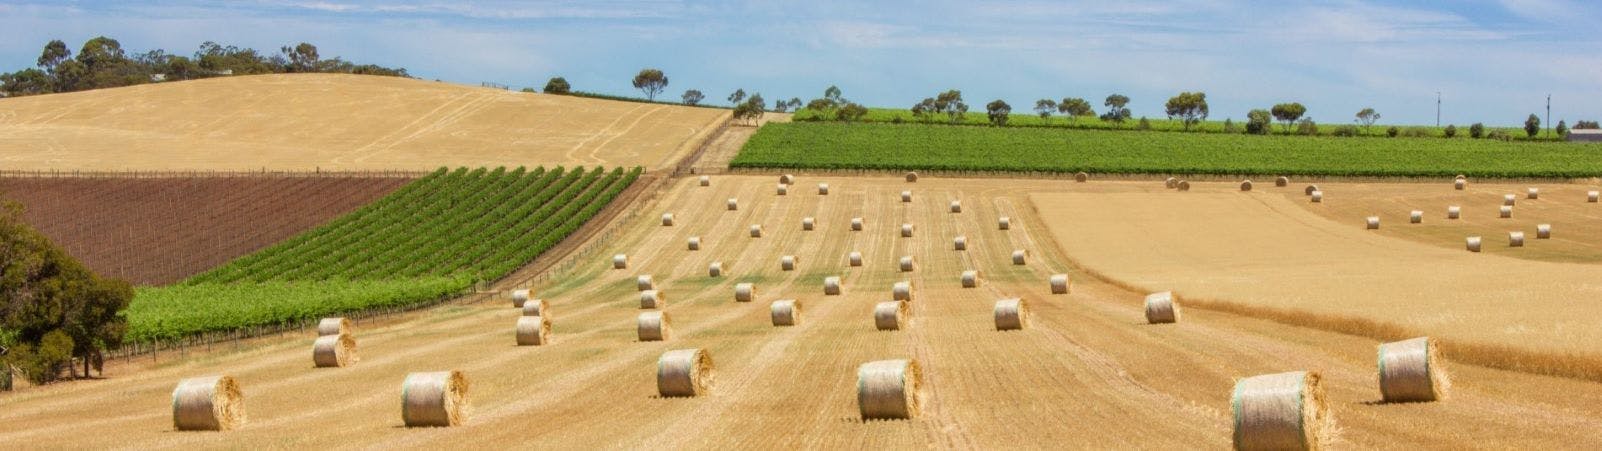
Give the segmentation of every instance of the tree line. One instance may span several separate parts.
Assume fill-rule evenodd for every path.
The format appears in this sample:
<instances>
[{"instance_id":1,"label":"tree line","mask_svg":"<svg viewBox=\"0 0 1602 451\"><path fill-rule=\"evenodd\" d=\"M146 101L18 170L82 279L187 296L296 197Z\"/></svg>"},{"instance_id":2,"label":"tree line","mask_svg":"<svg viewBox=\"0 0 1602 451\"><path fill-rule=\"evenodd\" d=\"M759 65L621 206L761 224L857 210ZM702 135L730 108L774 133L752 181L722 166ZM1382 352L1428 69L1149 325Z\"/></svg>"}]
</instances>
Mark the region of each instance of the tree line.
<instances>
[{"instance_id":1,"label":"tree line","mask_svg":"<svg viewBox=\"0 0 1602 451\"><path fill-rule=\"evenodd\" d=\"M117 39L101 36L86 41L75 55L62 40L52 40L45 45L36 63L36 67L0 74L0 92L7 96L18 96L69 92L136 85L155 82L187 80L220 76L283 73L342 73L410 77L404 68L391 68L369 64L357 64L337 57L323 58L315 45L303 42L292 46L284 46L275 54L208 41L201 44L192 56L174 55L160 49L139 53L129 53Z\"/></svg>"}]
</instances>

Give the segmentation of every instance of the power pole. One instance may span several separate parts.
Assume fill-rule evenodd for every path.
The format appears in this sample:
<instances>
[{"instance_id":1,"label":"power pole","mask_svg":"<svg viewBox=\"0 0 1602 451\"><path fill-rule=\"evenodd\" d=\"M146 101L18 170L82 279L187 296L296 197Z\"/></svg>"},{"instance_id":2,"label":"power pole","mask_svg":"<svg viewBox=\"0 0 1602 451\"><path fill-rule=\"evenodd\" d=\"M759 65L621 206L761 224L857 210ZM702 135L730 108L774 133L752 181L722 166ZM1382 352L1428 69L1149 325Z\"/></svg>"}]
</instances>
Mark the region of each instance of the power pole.
<instances>
[{"instance_id":1,"label":"power pole","mask_svg":"<svg viewBox=\"0 0 1602 451\"><path fill-rule=\"evenodd\" d=\"M1550 109L1551 95L1548 93L1546 101L1546 118L1547 132L1547 136L1550 137L1551 135L1552 126L1550 120Z\"/></svg>"},{"instance_id":2,"label":"power pole","mask_svg":"<svg viewBox=\"0 0 1602 451\"><path fill-rule=\"evenodd\" d=\"M1437 110L1436 127L1438 128L1440 127L1441 107L1441 92L1437 91Z\"/></svg>"}]
</instances>

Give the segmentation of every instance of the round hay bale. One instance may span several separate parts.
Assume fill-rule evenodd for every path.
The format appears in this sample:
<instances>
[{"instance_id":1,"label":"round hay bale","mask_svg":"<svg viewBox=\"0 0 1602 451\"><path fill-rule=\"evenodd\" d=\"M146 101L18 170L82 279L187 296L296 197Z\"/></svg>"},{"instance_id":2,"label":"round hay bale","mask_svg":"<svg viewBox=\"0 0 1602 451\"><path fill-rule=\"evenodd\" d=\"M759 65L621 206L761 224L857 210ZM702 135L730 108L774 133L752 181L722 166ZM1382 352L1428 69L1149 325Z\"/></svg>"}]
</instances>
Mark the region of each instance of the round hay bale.
<instances>
[{"instance_id":1,"label":"round hay bale","mask_svg":"<svg viewBox=\"0 0 1602 451\"><path fill-rule=\"evenodd\" d=\"M661 226L674 226L674 217L672 213L664 213L661 218Z\"/></svg>"},{"instance_id":2,"label":"round hay bale","mask_svg":"<svg viewBox=\"0 0 1602 451\"><path fill-rule=\"evenodd\" d=\"M1184 180L1180 180L1176 185L1176 190L1183 192L1187 192L1190 190L1191 186L1189 182Z\"/></svg>"},{"instance_id":3,"label":"round hay bale","mask_svg":"<svg viewBox=\"0 0 1602 451\"><path fill-rule=\"evenodd\" d=\"M351 334L339 334L337 335L326 335L320 336L314 341L313 352L314 366L320 368L331 368L344 367L357 361L356 350L356 342Z\"/></svg>"},{"instance_id":4,"label":"round hay bale","mask_svg":"<svg viewBox=\"0 0 1602 451\"><path fill-rule=\"evenodd\" d=\"M801 222L802 230L805 231L813 231L815 227L815 219L812 217L804 217Z\"/></svg>"},{"instance_id":5,"label":"round hay bale","mask_svg":"<svg viewBox=\"0 0 1602 451\"><path fill-rule=\"evenodd\" d=\"M1370 216L1366 218L1366 228L1370 230L1375 230L1379 229L1380 223L1380 218L1377 216Z\"/></svg>"},{"instance_id":6,"label":"round hay bale","mask_svg":"<svg viewBox=\"0 0 1602 451\"><path fill-rule=\"evenodd\" d=\"M966 270L961 275L960 280L962 288L975 288L978 286L980 279L978 270Z\"/></svg>"},{"instance_id":7,"label":"round hay bale","mask_svg":"<svg viewBox=\"0 0 1602 451\"><path fill-rule=\"evenodd\" d=\"M905 238L909 238L913 236L914 229L912 224L908 223L904 223L901 227L901 236Z\"/></svg>"},{"instance_id":8,"label":"round hay bale","mask_svg":"<svg viewBox=\"0 0 1602 451\"><path fill-rule=\"evenodd\" d=\"M1460 218L1461 214L1461 208L1458 206L1449 206L1447 212L1447 218L1455 220Z\"/></svg>"},{"instance_id":9,"label":"round hay bale","mask_svg":"<svg viewBox=\"0 0 1602 451\"><path fill-rule=\"evenodd\" d=\"M1027 328L1029 324L1029 315L1026 302L1019 298L997 300L993 310L996 330L1000 331L1015 330L1021 330Z\"/></svg>"},{"instance_id":10,"label":"round hay bale","mask_svg":"<svg viewBox=\"0 0 1602 451\"><path fill-rule=\"evenodd\" d=\"M1602 200L1602 192L1593 190L1587 192L1587 203L1598 203L1600 198Z\"/></svg>"},{"instance_id":11,"label":"round hay bale","mask_svg":"<svg viewBox=\"0 0 1602 451\"><path fill-rule=\"evenodd\" d=\"M706 187L710 186L710 177L705 175L699 177L699 186Z\"/></svg>"},{"instance_id":12,"label":"round hay bale","mask_svg":"<svg viewBox=\"0 0 1602 451\"><path fill-rule=\"evenodd\" d=\"M1010 230L1010 217L1003 216L998 218L998 230Z\"/></svg>"},{"instance_id":13,"label":"round hay bale","mask_svg":"<svg viewBox=\"0 0 1602 451\"><path fill-rule=\"evenodd\" d=\"M920 415L922 400L922 376L920 366L913 360L883 360L865 363L858 367L857 394L860 416L864 421L874 420L913 419Z\"/></svg>"},{"instance_id":14,"label":"round hay bale","mask_svg":"<svg viewBox=\"0 0 1602 451\"><path fill-rule=\"evenodd\" d=\"M1334 431L1330 426L1330 418L1319 373L1299 371L1250 377L1237 381L1232 393L1233 441L1236 450L1302 449L1311 450L1322 449Z\"/></svg>"},{"instance_id":15,"label":"round hay bale","mask_svg":"<svg viewBox=\"0 0 1602 451\"><path fill-rule=\"evenodd\" d=\"M779 183L787 185L794 183L795 177L791 174L782 174L779 179Z\"/></svg>"},{"instance_id":16,"label":"round hay bale","mask_svg":"<svg viewBox=\"0 0 1602 451\"><path fill-rule=\"evenodd\" d=\"M818 183L818 195L829 195L829 185L826 183Z\"/></svg>"},{"instance_id":17,"label":"round hay bale","mask_svg":"<svg viewBox=\"0 0 1602 451\"><path fill-rule=\"evenodd\" d=\"M708 267L708 276L714 278L722 276L723 270L723 266L721 262L711 262Z\"/></svg>"},{"instance_id":18,"label":"round hay bale","mask_svg":"<svg viewBox=\"0 0 1602 451\"><path fill-rule=\"evenodd\" d=\"M1315 184L1309 184L1304 189L1304 195L1310 196L1316 191L1320 191L1320 188Z\"/></svg>"},{"instance_id":19,"label":"round hay bale","mask_svg":"<svg viewBox=\"0 0 1602 451\"><path fill-rule=\"evenodd\" d=\"M786 299L782 300L777 300L770 304L770 315L773 326L797 326L801 323L802 306L799 301L791 299Z\"/></svg>"},{"instance_id":20,"label":"round hay bale","mask_svg":"<svg viewBox=\"0 0 1602 451\"><path fill-rule=\"evenodd\" d=\"M522 308L525 302L529 301L530 295L530 290L526 289L520 289L512 291L510 296L513 306L517 308ZM319 330L321 335L321 327Z\"/></svg>"},{"instance_id":21,"label":"round hay bale","mask_svg":"<svg viewBox=\"0 0 1602 451\"><path fill-rule=\"evenodd\" d=\"M661 292L657 290L648 290L639 292L640 309L658 309L665 308L666 302L665 292Z\"/></svg>"},{"instance_id":22,"label":"round hay bale","mask_svg":"<svg viewBox=\"0 0 1602 451\"><path fill-rule=\"evenodd\" d=\"M1503 200L1503 206L1511 206L1515 205L1516 197L1514 194L1505 194Z\"/></svg>"},{"instance_id":23,"label":"round hay bale","mask_svg":"<svg viewBox=\"0 0 1602 451\"><path fill-rule=\"evenodd\" d=\"M780 196L785 196L788 192L788 185L783 184L779 184L776 188L776 194Z\"/></svg>"},{"instance_id":24,"label":"round hay bale","mask_svg":"<svg viewBox=\"0 0 1602 451\"><path fill-rule=\"evenodd\" d=\"M1450 379L1441 363L1438 348L1428 336L1381 344L1378 348L1378 360L1379 382L1383 401L1388 402L1425 402L1445 399L1450 389Z\"/></svg>"},{"instance_id":25,"label":"round hay bale","mask_svg":"<svg viewBox=\"0 0 1602 451\"><path fill-rule=\"evenodd\" d=\"M737 198L728 198L726 201L726 209L729 211L738 211L738 202Z\"/></svg>"},{"instance_id":26,"label":"round hay bale","mask_svg":"<svg viewBox=\"0 0 1602 451\"><path fill-rule=\"evenodd\" d=\"M1539 198L1539 188L1531 187L1527 189L1526 198L1534 200Z\"/></svg>"},{"instance_id":27,"label":"round hay bale","mask_svg":"<svg viewBox=\"0 0 1602 451\"><path fill-rule=\"evenodd\" d=\"M749 228L749 233L750 237L755 238L760 238L762 235L762 229L761 225L752 224Z\"/></svg>"},{"instance_id":28,"label":"round hay bale","mask_svg":"<svg viewBox=\"0 0 1602 451\"><path fill-rule=\"evenodd\" d=\"M181 380L172 393L173 423L175 429L181 431L224 431L238 428L246 422L243 395L239 385L231 376L222 375L190 378Z\"/></svg>"},{"instance_id":29,"label":"round hay bale","mask_svg":"<svg viewBox=\"0 0 1602 451\"><path fill-rule=\"evenodd\" d=\"M1422 223L1423 216L1423 212L1419 210L1412 210L1409 215L1409 219L1410 223L1414 224L1418 224Z\"/></svg>"},{"instance_id":30,"label":"round hay bale","mask_svg":"<svg viewBox=\"0 0 1602 451\"><path fill-rule=\"evenodd\" d=\"M1466 175L1462 174L1459 174L1454 177L1454 180L1466 180Z\"/></svg>"},{"instance_id":31,"label":"round hay bale","mask_svg":"<svg viewBox=\"0 0 1602 451\"><path fill-rule=\"evenodd\" d=\"M1454 190L1465 190L1466 186L1466 180L1462 179L1458 179L1454 181Z\"/></svg>"},{"instance_id":32,"label":"round hay bale","mask_svg":"<svg viewBox=\"0 0 1602 451\"><path fill-rule=\"evenodd\" d=\"M830 296L841 295L841 279L837 276L830 276L825 278L823 283L824 287L824 294Z\"/></svg>"},{"instance_id":33,"label":"round hay bale","mask_svg":"<svg viewBox=\"0 0 1602 451\"><path fill-rule=\"evenodd\" d=\"M1499 218L1512 218L1513 207L1505 205L1499 208Z\"/></svg>"},{"instance_id":34,"label":"round hay bale","mask_svg":"<svg viewBox=\"0 0 1602 451\"><path fill-rule=\"evenodd\" d=\"M954 250L959 251L965 251L967 248L967 241L965 236L958 236L953 239L954 246Z\"/></svg>"},{"instance_id":35,"label":"round hay bale","mask_svg":"<svg viewBox=\"0 0 1602 451\"><path fill-rule=\"evenodd\" d=\"M1466 247L1468 251L1473 252L1481 252L1481 237L1477 236L1471 236L1466 238Z\"/></svg>"},{"instance_id":36,"label":"round hay bale","mask_svg":"<svg viewBox=\"0 0 1602 451\"><path fill-rule=\"evenodd\" d=\"M1050 289L1052 294L1068 294L1070 291L1070 281L1067 274L1055 274L1049 277L1049 281Z\"/></svg>"},{"instance_id":37,"label":"round hay bale","mask_svg":"<svg viewBox=\"0 0 1602 451\"><path fill-rule=\"evenodd\" d=\"M905 181L909 183L913 183L917 181L919 176L916 172L907 172L905 176Z\"/></svg>"},{"instance_id":38,"label":"round hay bale","mask_svg":"<svg viewBox=\"0 0 1602 451\"><path fill-rule=\"evenodd\" d=\"M961 213L961 204L960 200L952 200L949 205L949 213Z\"/></svg>"},{"instance_id":39,"label":"round hay bale","mask_svg":"<svg viewBox=\"0 0 1602 451\"><path fill-rule=\"evenodd\" d=\"M912 202L912 192L909 190L905 190L901 192L901 201L904 203L908 203Z\"/></svg>"},{"instance_id":40,"label":"round hay bale","mask_svg":"<svg viewBox=\"0 0 1602 451\"><path fill-rule=\"evenodd\" d=\"M319 336L348 334L352 333L352 322L346 318L341 317L322 318L319 322L317 330ZM516 304L516 292L514 291L513 298ZM519 291L525 291L524 295L526 300L526 290Z\"/></svg>"},{"instance_id":41,"label":"round hay bale","mask_svg":"<svg viewBox=\"0 0 1602 451\"><path fill-rule=\"evenodd\" d=\"M899 268L901 272L910 272L914 271L915 266L913 257L909 255L910 256L902 256L899 261Z\"/></svg>"},{"instance_id":42,"label":"round hay bale","mask_svg":"<svg viewBox=\"0 0 1602 451\"><path fill-rule=\"evenodd\" d=\"M643 291L655 289L654 282L654 278L650 275L641 275L636 277L637 291Z\"/></svg>"},{"instance_id":43,"label":"round hay bale","mask_svg":"<svg viewBox=\"0 0 1602 451\"><path fill-rule=\"evenodd\" d=\"M542 299L532 299L523 305L521 312L522 316L540 316L550 320L551 316L549 310L548 303Z\"/></svg>"},{"instance_id":44,"label":"round hay bale","mask_svg":"<svg viewBox=\"0 0 1602 451\"><path fill-rule=\"evenodd\" d=\"M1253 187L1253 184L1251 180L1247 179L1240 183L1240 191L1247 192L1251 191Z\"/></svg>"},{"instance_id":45,"label":"round hay bale","mask_svg":"<svg viewBox=\"0 0 1602 451\"><path fill-rule=\"evenodd\" d=\"M1164 185L1166 189L1173 189L1177 187L1177 179L1173 177L1169 177L1165 179Z\"/></svg>"},{"instance_id":46,"label":"round hay bale","mask_svg":"<svg viewBox=\"0 0 1602 451\"><path fill-rule=\"evenodd\" d=\"M670 317L667 312L659 311L650 311L648 312L641 312L637 317L637 336L639 342L665 341L671 337L671 332Z\"/></svg>"},{"instance_id":47,"label":"round hay bale","mask_svg":"<svg viewBox=\"0 0 1602 451\"><path fill-rule=\"evenodd\" d=\"M1289 183L1288 177L1282 176L1278 176L1275 181L1275 187L1287 187Z\"/></svg>"},{"instance_id":48,"label":"round hay bale","mask_svg":"<svg viewBox=\"0 0 1602 451\"><path fill-rule=\"evenodd\" d=\"M701 241L699 236L692 236L687 238L687 249L691 251L696 251L700 250L701 246Z\"/></svg>"},{"instance_id":49,"label":"round hay bale","mask_svg":"<svg viewBox=\"0 0 1602 451\"><path fill-rule=\"evenodd\" d=\"M516 341L518 346L541 346L550 342L551 322L544 317L540 316L523 316L518 319L516 326Z\"/></svg>"},{"instance_id":50,"label":"round hay bale","mask_svg":"<svg viewBox=\"0 0 1602 451\"><path fill-rule=\"evenodd\" d=\"M1322 191L1314 191L1309 198L1312 203L1322 203L1323 195Z\"/></svg>"},{"instance_id":51,"label":"round hay bale","mask_svg":"<svg viewBox=\"0 0 1602 451\"><path fill-rule=\"evenodd\" d=\"M659 395L663 397L693 397L707 394L712 387L714 376L714 365L708 353L698 348L666 351L659 359L657 369L657 383Z\"/></svg>"},{"instance_id":52,"label":"round hay bale","mask_svg":"<svg viewBox=\"0 0 1602 451\"><path fill-rule=\"evenodd\" d=\"M1085 172L1077 172L1074 177L1075 181L1080 183L1087 182L1089 175Z\"/></svg>"},{"instance_id":53,"label":"round hay bale","mask_svg":"<svg viewBox=\"0 0 1602 451\"><path fill-rule=\"evenodd\" d=\"M784 271L791 271L795 270L797 262L797 258L792 255L786 255L781 257L781 269Z\"/></svg>"},{"instance_id":54,"label":"round hay bale","mask_svg":"<svg viewBox=\"0 0 1602 451\"><path fill-rule=\"evenodd\" d=\"M851 222L850 231L862 231L864 223L863 222L863 218L857 217L851 218Z\"/></svg>"},{"instance_id":55,"label":"round hay bale","mask_svg":"<svg viewBox=\"0 0 1602 451\"><path fill-rule=\"evenodd\" d=\"M467 420L469 406L467 394L470 383L461 371L452 370L440 372L417 372L408 374L403 383L402 392L403 401L402 414L404 424L408 427L447 427L460 425Z\"/></svg>"},{"instance_id":56,"label":"round hay bale","mask_svg":"<svg viewBox=\"0 0 1602 451\"><path fill-rule=\"evenodd\" d=\"M1523 231L1514 231L1508 233L1509 241L1509 247L1523 247L1524 245L1525 237Z\"/></svg>"},{"instance_id":57,"label":"round hay bale","mask_svg":"<svg viewBox=\"0 0 1602 451\"><path fill-rule=\"evenodd\" d=\"M615 254L613 257L613 269L627 269L627 258L626 254Z\"/></svg>"},{"instance_id":58,"label":"round hay bale","mask_svg":"<svg viewBox=\"0 0 1602 451\"><path fill-rule=\"evenodd\" d=\"M849 266L858 267L862 266L863 262L863 258L861 252L851 252L848 256Z\"/></svg>"},{"instance_id":59,"label":"round hay bale","mask_svg":"<svg viewBox=\"0 0 1602 451\"><path fill-rule=\"evenodd\" d=\"M1028 253L1026 250L1020 250L1014 250L1011 255L1011 260L1014 265L1025 265Z\"/></svg>"},{"instance_id":60,"label":"round hay bale","mask_svg":"<svg viewBox=\"0 0 1602 451\"><path fill-rule=\"evenodd\" d=\"M876 304L874 312L875 323L877 330L886 331L894 331L903 329L909 312L909 307L907 302L903 301L887 301Z\"/></svg>"},{"instance_id":61,"label":"round hay bale","mask_svg":"<svg viewBox=\"0 0 1602 451\"><path fill-rule=\"evenodd\" d=\"M1177 306L1174 301L1172 292L1165 291L1148 295L1145 299L1145 315L1149 324L1176 323L1180 315Z\"/></svg>"},{"instance_id":62,"label":"round hay bale","mask_svg":"<svg viewBox=\"0 0 1602 451\"><path fill-rule=\"evenodd\" d=\"M912 290L912 286L910 281L901 281L893 284L892 293L893 294L892 299L898 301L913 301Z\"/></svg>"},{"instance_id":63,"label":"round hay bale","mask_svg":"<svg viewBox=\"0 0 1602 451\"><path fill-rule=\"evenodd\" d=\"M1551 235L1551 228L1550 224L1538 224L1537 227L1536 239L1550 239Z\"/></svg>"},{"instance_id":64,"label":"round hay bale","mask_svg":"<svg viewBox=\"0 0 1602 451\"><path fill-rule=\"evenodd\" d=\"M735 287L735 302L751 302L753 298L754 288L754 283L738 283Z\"/></svg>"}]
</instances>

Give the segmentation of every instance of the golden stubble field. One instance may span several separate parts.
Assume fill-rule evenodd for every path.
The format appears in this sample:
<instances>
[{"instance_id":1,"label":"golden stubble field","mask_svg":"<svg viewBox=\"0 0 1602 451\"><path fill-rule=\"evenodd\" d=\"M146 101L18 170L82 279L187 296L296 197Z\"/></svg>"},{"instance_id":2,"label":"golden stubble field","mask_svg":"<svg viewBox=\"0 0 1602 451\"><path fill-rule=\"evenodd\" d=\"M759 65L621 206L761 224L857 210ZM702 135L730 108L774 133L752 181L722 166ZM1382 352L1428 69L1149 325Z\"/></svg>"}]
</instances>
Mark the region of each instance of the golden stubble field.
<instances>
[{"instance_id":1,"label":"golden stubble field","mask_svg":"<svg viewBox=\"0 0 1602 451\"><path fill-rule=\"evenodd\" d=\"M284 74L230 77L0 100L0 167L23 170L431 170L440 166L514 166L546 164L665 167L692 151L728 114L728 110L623 102L517 92L403 78L332 74Z\"/></svg>"},{"instance_id":2,"label":"golden stubble field","mask_svg":"<svg viewBox=\"0 0 1602 451\"><path fill-rule=\"evenodd\" d=\"M1337 448L1504 447L1595 447L1602 444L1602 385L1454 364L1455 392L1445 403L1378 405L1374 355L1378 341L1203 310L1185 310L1181 324L1145 326L1139 302L1144 294L1088 278L1061 250L1075 251L1082 242L1047 228L1047 223L1096 221L1090 211L1064 214L1034 212L1029 193L1121 191L1116 184L1048 181L926 179L911 185L894 178L802 176L787 196L775 196L775 176L718 176L706 188L685 177L580 252L577 265L531 287L551 304L555 342L541 347L514 347L513 325L519 313L504 301L438 308L356 327L363 361L345 369L312 369L311 333L158 364L119 364L103 380L67 383L0 396L0 442L37 447L149 448L154 447L343 448L504 447L529 448L1222 448L1230 444L1230 388L1239 377L1301 369L1323 371L1341 438ZM855 370L861 362L914 357L925 367L926 410L916 420L861 422L855 404ZM234 375L244 387L249 423L225 434L172 432L169 393L180 378L219 373ZM406 372L461 369L471 378L471 416L461 428L409 430L401 426L399 392ZM708 397L664 399L655 395L656 358L668 349L706 348L717 365L716 381ZM633 277L651 273L666 291L676 336L666 343L636 343L634 318L639 312ZM902 279L917 286L909 330L875 332L870 311ZM1026 331L996 332L991 317L993 301L1018 295L1034 303L1035 325ZM807 306L802 326L777 329L769 324L768 302L796 298ZM1045 278L1062 271L1075 278L1073 295L1050 295ZM743 280L757 283L756 303L734 303L731 288ZM986 282L975 289L961 289L957 277L965 269L982 270ZM844 296L824 296L820 281L831 274L844 278ZM900 255L914 255L919 266L909 275L894 268ZM630 270L610 269L613 253L629 253ZM725 278L709 279L705 270L711 261L724 262ZM1011 265L1012 249L1030 249L1028 265ZM782 255L799 256L797 271L779 270ZM848 268L846 254L862 251L866 266ZM968 236L969 251L951 249L957 234ZM903 221L917 225L914 238L898 236ZM865 217L865 231L849 232L849 219ZM817 230L802 232L802 217L817 217ZM1009 232L995 227L1001 214L1014 218ZM658 225L663 212L675 213L675 227ZM765 226L759 240L746 235L751 223ZM701 236L701 251L686 250L689 236ZM831 195L816 195L817 182L830 182ZM962 200L963 213L946 212L953 199ZM900 203L902 189L914 191L914 203ZM729 197L739 198L739 211L724 209Z\"/></svg>"}]
</instances>

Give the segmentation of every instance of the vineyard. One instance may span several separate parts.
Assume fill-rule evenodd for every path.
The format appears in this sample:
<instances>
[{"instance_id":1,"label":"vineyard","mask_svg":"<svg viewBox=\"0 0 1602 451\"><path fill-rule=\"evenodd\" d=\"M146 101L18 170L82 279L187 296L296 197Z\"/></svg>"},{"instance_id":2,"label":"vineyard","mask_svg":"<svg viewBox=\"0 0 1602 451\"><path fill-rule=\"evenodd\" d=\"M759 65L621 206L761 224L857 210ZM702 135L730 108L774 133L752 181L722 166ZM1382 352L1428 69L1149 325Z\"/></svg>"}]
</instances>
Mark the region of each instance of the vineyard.
<instances>
[{"instance_id":1,"label":"vineyard","mask_svg":"<svg viewBox=\"0 0 1602 451\"><path fill-rule=\"evenodd\" d=\"M392 192L415 177L403 174L322 174L293 175L247 175L141 178L111 175L88 177L55 177L12 174L0 178L0 201L17 201L25 207L24 219L98 274L127 280L137 285L170 284L315 227Z\"/></svg>"},{"instance_id":2,"label":"vineyard","mask_svg":"<svg viewBox=\"0 0 1602 451\"><path fill-rule=\"evenodd\" d=\"M129 311L129 339L139 341L174 339L193 334L256 325L283 324L341 311L424 303L459 293L477 281L496 280L537 257L583 225L633 182L643 170L563 168L437 170L382 199L310 231L190 279L176 286L141 289Z\"/></svg>"},{"instance_id":3,"label":"vineyard","mask_svg":"<svg viewBox=\"0 0 1602 451\"><path fill-rule=\"evenodd\" d=\"M1033 128L959 127L926 125L790 123L770 124L760 129L731 163L731 167L911 170L1087 172L1099 173L1256 174L1370 176L1450 176L1454 174L1489 177L1589 177L1602 175L1602 145L1562 143L1509 143L1473 140L1306 137L1184 133L1153 133Z\"/></svg>"}]
</instances>

